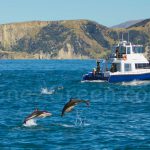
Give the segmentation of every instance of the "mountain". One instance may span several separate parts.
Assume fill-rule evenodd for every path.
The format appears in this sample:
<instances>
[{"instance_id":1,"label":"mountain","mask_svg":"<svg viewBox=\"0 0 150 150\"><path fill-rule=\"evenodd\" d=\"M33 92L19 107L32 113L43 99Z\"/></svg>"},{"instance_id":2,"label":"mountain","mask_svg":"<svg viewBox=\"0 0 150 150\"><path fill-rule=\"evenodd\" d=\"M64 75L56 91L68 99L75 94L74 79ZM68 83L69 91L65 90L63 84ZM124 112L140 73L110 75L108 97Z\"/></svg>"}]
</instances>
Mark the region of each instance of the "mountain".
<instances>
[{"instance_id":1,"label":"mountain","mask_svg":"<svg viewBox=\"0 0 150 150\"><path fill-rule=\"evenodd\" d=\"M127 33L130 32L130 41L136 43L143 44L146 48L146 56L149 57L150 37L150 21L141 21L144 23L135 25L128 28L124 29L117 28L113 29L99 24L93 21L87 20L68 20L66 21L37 21L17 23L6 24L0 25L0 58L3 59L77 59L96 58L105 57L109 53L112 46L115 42L120 40L123 32L124 34L124 39L127 39Z\"/></svg>"},{"instance_id":2,"label":"mountain","mask_svg":"<svg viewBox=\"0 0 150 150\"><path fill-rule=\"evenodd\" d=\"M138 27L143 26L143 27L150 22L150 19L144 19L146 20L142 20L133 24L128 27L128 28L131 27L129 28L134 27Z\"/></svg>"},{"instance_id":3,"label":"mountain","mask_svg":"<svg viewBox=\"0 0 150 150\"><path fill-rule=\"evenodd\" d=\"M131 20L129 21L128 21L121 23L117 25L112 26L111 28L128 28L133 25L134 25L142 21L143 20Z\"/></svg>"},{"instance_id":4,"label":"mountain","mask_svg":"<svg viewBox=\"0 0 150 150\"><path fill-rule=\"evenodd\" d=\"M39 21L19 23L12 24L0 25L0 45L1 53L3 57L15 59L20 58L35 58L43 59L41 58L56 59L60 59L83 58L93 58L102 56L107 54L105 50L110 47L109 42L105 36L105 32L108 28L95 22L86 20L72 20L68 21L55 21L43 22Z\"/></svg>"}]
</instances>

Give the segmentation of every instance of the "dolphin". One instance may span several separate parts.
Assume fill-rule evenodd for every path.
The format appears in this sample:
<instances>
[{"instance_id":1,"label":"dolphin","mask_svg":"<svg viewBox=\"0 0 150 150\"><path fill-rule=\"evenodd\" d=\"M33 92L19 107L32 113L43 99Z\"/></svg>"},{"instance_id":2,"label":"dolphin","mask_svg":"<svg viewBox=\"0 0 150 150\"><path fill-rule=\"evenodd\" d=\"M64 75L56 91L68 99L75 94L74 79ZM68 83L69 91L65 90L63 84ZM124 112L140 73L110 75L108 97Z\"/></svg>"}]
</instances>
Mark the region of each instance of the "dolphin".
<instances>
[{"instance_id":1,"label":"dolphin","mask_svg":"<svg viewBox=\"0 0 150 150\"><path fill-rule=\"evenodd\" d=\"M32 119L39 118L44 118L52 115L52 114L46 111L41 111L37 109L35 109L30 115L26 117L23 123L26 124L27 121Z\"/></svg>"},{"instance_id":2,"label":"dolphin","mask_svg":"<svg viewBox=\"0 0 150 150\"><path fill-rule=\"evenodd\" d=\"M71 98L69 102L67 102L63 108L61 116L62 118L64 116L65 112L69 112L72 111L72 110L77 104L82 103L86 103L89 107L89 100L85 100L73 99Z\"/></svg>"}]
</instances>

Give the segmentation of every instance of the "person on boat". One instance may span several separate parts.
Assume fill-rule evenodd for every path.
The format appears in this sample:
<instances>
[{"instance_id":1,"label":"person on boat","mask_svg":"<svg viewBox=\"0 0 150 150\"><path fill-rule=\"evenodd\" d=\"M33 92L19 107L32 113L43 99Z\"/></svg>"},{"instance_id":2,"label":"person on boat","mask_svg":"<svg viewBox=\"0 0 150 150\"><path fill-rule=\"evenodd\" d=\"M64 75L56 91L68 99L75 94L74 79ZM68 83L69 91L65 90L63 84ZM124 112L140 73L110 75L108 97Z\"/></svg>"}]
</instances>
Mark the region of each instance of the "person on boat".
<instances>
[{"instance_id":1,"label":"person on boat","mask_svg":"<svg viewBox=\"0 0 150 150\"><path fill-rule=\"evenodd\" d=\"M114 66L113 63L110 69L110 72L114 72Z\"/></svg>"},{"instance_id":2,"label":"person on boat","mask_svg":"<svg viewBox=\"0 0 150 150\"><path fill-rule=\"evenodd\" d=\"M97 61L97 65L96 72L97 74L100 73L100 63L101 62Z\"/></svg>"},{"instance_id":3,"label":"person on boat","mask_svg":"<svg viewBox=\"0 0 150 150\"><path fill-rule=\"evenodd\" d=\"M96 69L94 67L92 72L95 77L96 74Z\"/></svg>"},{"instance_id":4,"label":"person on boat","mask_svg":"<svg viewBox=\"0 0 150 150\"><path fill-rule=\"evenodd\" d=\"M116 72L117 70L116 65L114 64L112 64L110 71L111 72Z\"/></svg>"},{"instance_id":5,"label":"person on boat","mask_svg":"<svg viewBox=\"0 0 150 150\"><path fill-rule=\"evenodd\" d=\"M119 47L117 47L116 50L116 58L119 58Z\"/></svg>"}]
</instances>

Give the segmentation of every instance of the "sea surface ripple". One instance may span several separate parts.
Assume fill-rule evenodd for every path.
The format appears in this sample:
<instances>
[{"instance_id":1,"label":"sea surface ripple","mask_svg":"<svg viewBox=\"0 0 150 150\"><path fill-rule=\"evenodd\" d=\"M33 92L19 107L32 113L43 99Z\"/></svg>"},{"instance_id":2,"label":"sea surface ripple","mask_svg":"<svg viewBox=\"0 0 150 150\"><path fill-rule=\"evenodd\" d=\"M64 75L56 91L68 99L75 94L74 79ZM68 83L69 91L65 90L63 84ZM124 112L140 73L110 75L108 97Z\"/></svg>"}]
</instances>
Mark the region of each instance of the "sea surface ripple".
<instances>
[{"instance_id":1,"label":"sea surface ripple","mask_svg":"<svg viewBox=\"0 0 150 150\"><path fill-rule=\"evenodd\" d=\"M60 150L81 149L79 150L121 149L150 149L150 83L141 83L136 82L127 84L123 83L116 84L102 83L81 82L81 77L95 66L95 60L1 60L0 63L0 141L0 149L12 149L10 150L33 149L47 150L49 149ZM37 125L28 127L23 126L23 119L32 112L36 108L37 108L51 112L54 116L48 118L37 120ZM63 117L60 116L63 106L71 97L90 100L90 107L88 107L83 104L76 106L74 110Z\"/></svg>"}]
</instances>

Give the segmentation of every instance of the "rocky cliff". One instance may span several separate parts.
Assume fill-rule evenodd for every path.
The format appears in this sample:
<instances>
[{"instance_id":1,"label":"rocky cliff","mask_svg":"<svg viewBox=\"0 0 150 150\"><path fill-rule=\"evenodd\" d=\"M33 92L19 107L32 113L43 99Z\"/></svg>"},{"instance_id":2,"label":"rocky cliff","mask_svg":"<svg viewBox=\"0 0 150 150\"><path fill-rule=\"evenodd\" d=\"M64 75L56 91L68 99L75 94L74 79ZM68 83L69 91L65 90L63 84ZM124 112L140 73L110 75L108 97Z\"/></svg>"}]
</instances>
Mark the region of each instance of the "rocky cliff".
<instances>
[{"instance_id":1,"label":"rocky cliff","mask_svg":"<svg viewBox=\"0 0 150 150\"><path fill-rule=\"evenodd\" d=\"M7 59L74 59L95 58L104 57L111 51L109 51L112 45L121 38L122 31L125 33L130 32L130 40L135 43L144 44L146 48L146 55L149 56L150 36L150 23L148 20L142 23L143 22L138 23L136 26L132 26L127 29L112 29L92 21L86 20L71 20L67 21L44 21L46 22L39 21L16 23L0 25L0 58ZM127 39L127 34L124 34L124 38Z\"/></svg>"}]
</instances>

